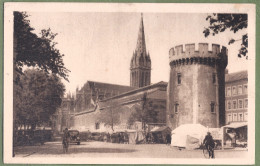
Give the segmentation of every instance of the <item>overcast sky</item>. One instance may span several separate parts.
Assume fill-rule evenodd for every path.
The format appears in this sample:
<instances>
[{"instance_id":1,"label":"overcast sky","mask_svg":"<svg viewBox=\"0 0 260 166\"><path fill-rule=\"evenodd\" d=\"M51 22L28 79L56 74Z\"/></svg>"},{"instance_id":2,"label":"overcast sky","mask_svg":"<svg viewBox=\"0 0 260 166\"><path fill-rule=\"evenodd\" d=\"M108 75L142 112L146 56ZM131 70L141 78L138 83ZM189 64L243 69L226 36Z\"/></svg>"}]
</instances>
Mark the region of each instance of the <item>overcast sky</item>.
<instances>
[{"instance_id":1,"label":"overcast sky","mask_svg":"<svg viewBox=\"0 0 260 166\"><path fill-rule=\"evenodd\" d=\"M35 28L35 33L38 34L42 28L51 28L52 32L58 33L55 41L59 43L55 46L65 55L64 60L65 65L71 72L69 77L70 83L64 81L67 91L75 92L77 86L82 87L88 80L125 85L130 85L130 61L134 50L135 50L141 13L92 13L88 12L82 13L68 13L43 12L39 13L35 12L27 12L30 16L31 26ZM232 45L228 45L228 42L231 38L240 39L242 34L246 33L245 29L235 34L229 31L212 37L205 38L203 33L204 27L208 27L208 23L205 19L207 14L148 13L143 13L145 37L146 41L146 47L150 54L152 63L151 82L155 83L160 81L164 81L168 82L169 76L169 66L168 53L170 48L180 44L205 42L210 43L209 50L213 42L228 47L229 53L228 66L229 72L234 72L247 69L247 62L244 57L243 59L237 57L241 42L238 42Z\"/></svg>"}]
</instances>

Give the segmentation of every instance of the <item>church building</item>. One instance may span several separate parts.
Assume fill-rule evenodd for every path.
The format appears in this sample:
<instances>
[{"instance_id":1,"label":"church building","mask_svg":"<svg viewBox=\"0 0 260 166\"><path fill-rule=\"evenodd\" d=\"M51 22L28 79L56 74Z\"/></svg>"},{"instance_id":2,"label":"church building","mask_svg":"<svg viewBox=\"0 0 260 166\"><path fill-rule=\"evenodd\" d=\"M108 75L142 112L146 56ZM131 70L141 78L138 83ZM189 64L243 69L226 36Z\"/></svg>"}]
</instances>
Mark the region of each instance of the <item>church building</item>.
<instances>
[{"instance_id":1,"label":"church building","mask_svg":"<svg viewBox=\"0 0 260 166\"><path fill-rule=\"evenodd\" d=\"M66 127L80 130L81 131L89 131L93 132L98 131L108 131L111 126L104 124L101 117L103 112L113 109L118 109L121 111L116 115L120 119L118 123L114 124L114 129L141 129L146 126L140 125L137 119L137 123L129 123L129 120L136 111L140 111L147 110L153 112L153 118L149 117L146 121L147 125L154 126L158 125L163 127L166 123L166 100L167 82L159 82L151 85L151 59L149 53L146 49L145 36L144 30L143 15L141 15L140 25L139 27L136 47L133 53L130 64L130 86L112 84L92 81L88 81L81 89L76 88L76 95L64 98L60 112L66 112L66 117L63 124L60 124L58 130L61 131ZM70 106L72 102L74 106L68 108L68 103Z\"/></svg>"}]
</instances>

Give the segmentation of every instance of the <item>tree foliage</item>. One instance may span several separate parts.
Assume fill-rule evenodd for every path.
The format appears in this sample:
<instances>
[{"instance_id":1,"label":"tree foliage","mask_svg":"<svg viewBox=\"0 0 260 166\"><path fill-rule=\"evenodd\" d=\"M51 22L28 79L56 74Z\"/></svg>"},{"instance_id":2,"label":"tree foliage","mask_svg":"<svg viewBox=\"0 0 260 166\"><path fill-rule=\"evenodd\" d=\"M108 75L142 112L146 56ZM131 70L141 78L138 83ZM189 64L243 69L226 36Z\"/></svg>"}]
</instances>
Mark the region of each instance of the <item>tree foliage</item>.
<instances>
[{"instance_id":1,"label":"tree foliage","mask_svg":"<svg viewBox=\"0 0 260 166\"><path fill-rule=\"evenodd\" d=\"M240 30L247 28L248 24L248 15L246 14L212 14L208 16L207 16L206 20L209 21L210 25L206 28L205 28L203 32L205 36L206 37L210 35L212 35L214 36L219 33L222 32L226 31L228 29L233 32L235 33L239 31ZM245 35L244 33L240 39L230 39L229 43L227 44L232 44L237 41L240 41L241 39L241 47L238 54L238 57L244 57L248 58L248 54L247 56L248 50L248 34L246 33Z\"/></svg>"},{"instance_id":2,"label":"tree foliage","mask_svg":"<svg viewBox=\"0 0 260 166\"><path fill-rule=\"evenodd\" d=\"M147 99L147 94L145 93L142 99L141 105L140 106L136 105L134 108L134 110L130 116L128 120L128 123L129 125L133 125L137 121L142 123L142 128L145 129L146 124L149 123L156 123L158 119L157 118L158 114L156 110L153 108L153 104L151 100L150 103Z\"/></svg>"},{"instance_id":3,"label":"tree foliage","mask_svg":"<svg viewBox=\"0 0 260 166\"><path fill-rule=\"evenodd\" d=\"M62 101L62 97L65 91L64 86L61 82L60 78L53 74L48 74L42 71L36 70L26 70L22 76L21 74L20 81L19 85L14 84L14 116L15 114L14 120L16 121L15 125L27 125L33 128L37 125L47 124L50 120L50 117L55 113L58 107L60 107Z\"/></svg>"},{"instance_id":4,"label":"tree foliage","mask_svg":"<svg viewBox=\"0 0 260 166\"><path fill-rule=\"evenodd\" d=\"M20 74L23 73L23 66L34 67L44 71L48 73L56 74L62 78L68 81L68 76L69 70L65 68L63 61L63 56L60 52L55 46L57 43L53 41L57 33L53 33L50 29L45 30L45 29L41 30L40 37L33 33L34 29L30 26L30 22L28 19L28 15L24 12L14 12L14 55L15 53L14 59L15 71ZM16 75L17 79L19 80L19 75Z\"/></svg>"},{"instance_id":5,"label":"tree foliage","mask_svg":"<svg viewBox=\"0 0 260 166\"><path fill-rule=\"evenodd\" d=\"M107 101L108 108L107 108L104 110L100 111L99 116L98 114L97 121L100 123L104 123L105 126L110 126L113 131L114 131L114 126L120 124L120 118L121 108L117 102L113 101L109 101L108 103Z\"/></svg>"}]
</instances>

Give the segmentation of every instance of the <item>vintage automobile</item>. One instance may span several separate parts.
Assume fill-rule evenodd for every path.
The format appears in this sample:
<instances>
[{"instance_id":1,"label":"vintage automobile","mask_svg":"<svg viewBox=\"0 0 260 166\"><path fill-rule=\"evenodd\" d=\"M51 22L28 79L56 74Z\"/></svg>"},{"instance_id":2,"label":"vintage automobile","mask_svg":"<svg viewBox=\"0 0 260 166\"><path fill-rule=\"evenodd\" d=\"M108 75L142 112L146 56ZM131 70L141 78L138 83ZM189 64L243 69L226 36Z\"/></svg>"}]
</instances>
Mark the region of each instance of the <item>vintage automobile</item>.
<instances>
[{"instance_id":1,"label":"vintage automobile","mask_svg":"<svg viewBox=\"0 0 260 166\"><path fill-rule=\"evenodd\" d=\"M92 135L91 136L90 139L96 141L103 141L103 134L99 132L94 132L90 134Z\"/></svg>"},{"instance_id":2,"label":"vintage automobile","mask_svg":"<svg viewBox=\"0 0 260 166\"><path fill-rule=\"evenodd\" d=\"M68 131L70 135L70 143L77 143L75 144L80 145L80 135L78 130L70 130Z\"/></svg>"}]
</instances>

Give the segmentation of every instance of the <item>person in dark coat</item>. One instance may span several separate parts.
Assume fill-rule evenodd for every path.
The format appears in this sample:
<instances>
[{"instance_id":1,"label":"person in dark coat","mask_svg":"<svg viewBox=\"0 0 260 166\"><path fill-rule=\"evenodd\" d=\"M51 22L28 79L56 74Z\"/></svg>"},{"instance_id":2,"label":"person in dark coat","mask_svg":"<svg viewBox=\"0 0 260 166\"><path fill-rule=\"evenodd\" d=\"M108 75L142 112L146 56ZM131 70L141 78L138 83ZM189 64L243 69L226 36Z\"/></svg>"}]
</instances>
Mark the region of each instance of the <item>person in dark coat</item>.
<instances>
[{"instance_id":1,"label":"person in dark coat","mask_svg":"<svg viewBox=\"0 0 260 166\"><path fill-rule=\"evenodd\" d=\"M166 145L170 145L171 143L171 135L168 133L166 136Z\"/></svg>"},{"instance_id":2,"label":"person in dark coat","mask_svg":"<svg viewBox=\"0 0 260 166\"><path fill-rule=\"evenodd\" d=\"M204 139L203 143L208 151L209 153L209 158L214 158L214 151L215 143L213 139L213 137L212 137L210 132L207 132L207 134Z\"/></svg>"},{"instance_id":3,"label":"person in dark coat","mask_svg":"<svg viewBox=\"0 0 260 166\"><path fill-rule=\"evenodd\" d=\"M62 143L63 145L63 152L66 153L68 152L69 143L70 135L67 128L64 130L64 131Z\"/></svg>"}]
</instances>

